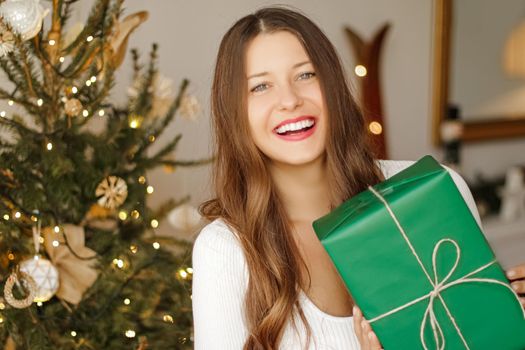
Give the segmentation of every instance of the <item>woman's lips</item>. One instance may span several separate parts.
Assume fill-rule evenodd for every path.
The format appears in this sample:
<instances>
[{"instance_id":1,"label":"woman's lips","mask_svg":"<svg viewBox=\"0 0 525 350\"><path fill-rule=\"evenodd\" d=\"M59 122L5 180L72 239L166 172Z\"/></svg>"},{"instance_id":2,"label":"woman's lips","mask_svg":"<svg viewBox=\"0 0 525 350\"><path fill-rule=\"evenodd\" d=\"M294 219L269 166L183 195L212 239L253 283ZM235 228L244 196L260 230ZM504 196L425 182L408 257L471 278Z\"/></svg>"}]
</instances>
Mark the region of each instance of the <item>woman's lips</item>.
<instances>
[{"instance_id":1,"label":"woman's lips","mask_svg":"<svg viewBox=\"0 0 525 350\"><path fill-rule=\"evenodd\" d=\"M303 131L292 134L286 135L282 134L284 135L278 134L274 129L274 134L281 139L285 140L286 141L299 141L305 139L309 137L315 132L317 125L317 123L314 123L314 125L308 129Z\"/></svg>"}]
</instances>

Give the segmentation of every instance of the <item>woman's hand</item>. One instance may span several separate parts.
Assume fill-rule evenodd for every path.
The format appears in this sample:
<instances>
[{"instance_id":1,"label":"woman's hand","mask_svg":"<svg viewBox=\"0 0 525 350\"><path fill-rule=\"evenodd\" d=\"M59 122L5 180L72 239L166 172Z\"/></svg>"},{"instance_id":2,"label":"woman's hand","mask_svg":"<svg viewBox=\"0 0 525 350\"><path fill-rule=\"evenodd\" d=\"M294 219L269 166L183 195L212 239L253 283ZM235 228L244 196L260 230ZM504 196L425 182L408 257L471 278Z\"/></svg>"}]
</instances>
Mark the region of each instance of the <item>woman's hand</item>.
<instances>
[{"instance_id":1,"label":"woman's hand","mask_svg":"<svg viewBox=\"0 0 525 350\"><path fill-rule=\"evenodd\" d=\"M506 275L511 282L511 285L515 291L518 295L521 303L525 309L525 263L514 267L506 271Z\"/></svg>"},{"instance_id":2,"label":"woman's hand","mask_svg":"<svg viewBox=\"0 0 525 350\"><path fill-rule=\"evenodd\" d=\"M362 314L360 309L356 306L354 306L353 315L354 329L361 347L361 350L381 350L382 347L377 337L368 322L364 318Z\"/></svg>"}]
</instances>

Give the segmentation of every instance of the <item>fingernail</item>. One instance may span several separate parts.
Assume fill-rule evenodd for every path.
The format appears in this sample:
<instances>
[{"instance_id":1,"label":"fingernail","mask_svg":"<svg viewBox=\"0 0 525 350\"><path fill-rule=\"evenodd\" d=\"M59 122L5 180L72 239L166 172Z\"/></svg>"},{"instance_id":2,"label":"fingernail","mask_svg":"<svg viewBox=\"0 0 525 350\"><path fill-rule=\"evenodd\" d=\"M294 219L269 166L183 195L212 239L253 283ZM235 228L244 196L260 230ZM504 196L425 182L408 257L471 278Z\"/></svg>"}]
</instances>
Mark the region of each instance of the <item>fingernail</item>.
<instances>
[{"instance_id":1,"label":"fingernail","mask_svg":"<svg viewBox=\"0 0 525 350\"><path fill-rule=\"evenodd\" d=\"M356 307L354 304L353 309L353 315L356 315L357 311L356 312Z\"/></svg>"},{"instance_id":2,"label":"fingernail","mask_svg":"<svg viewBox=\"0 0 525 350\"><path fill-rule=\"evenodd\" d=\"M368 334L369 339L372 340L373 340L373 334L374 333L370 332Z\"/></svg>"},{"instance_id":3,"label":"fingernail","mask_svg":"<svg viewBox=\"0 0 525 350\"><path fill-rule=\"evenodd\" d=\"M507 277L511 278L515 276L516 274L517 273L513 270L508 270L506 274L507 274Z\"/></svg>"},{"instance_id":4,"label":"fingernail","mask_svg":"<svg viewBox=\"0 0 525 350\"><path fill-rule=\"evenodd\" d=\"M512 283L511 285L514 290L518 290L519 287L517 283Z\"/></svg>"},{"instance_id":5,"label":"fingernail","mask_svg":"<svg viewBox=\"0 0 525 350\"><path fill-rule=\"evenodd\" d=\"M361 323L361 327L364 329L366 326L366 322L363 320Z\"/></svg>"}]
</instances>

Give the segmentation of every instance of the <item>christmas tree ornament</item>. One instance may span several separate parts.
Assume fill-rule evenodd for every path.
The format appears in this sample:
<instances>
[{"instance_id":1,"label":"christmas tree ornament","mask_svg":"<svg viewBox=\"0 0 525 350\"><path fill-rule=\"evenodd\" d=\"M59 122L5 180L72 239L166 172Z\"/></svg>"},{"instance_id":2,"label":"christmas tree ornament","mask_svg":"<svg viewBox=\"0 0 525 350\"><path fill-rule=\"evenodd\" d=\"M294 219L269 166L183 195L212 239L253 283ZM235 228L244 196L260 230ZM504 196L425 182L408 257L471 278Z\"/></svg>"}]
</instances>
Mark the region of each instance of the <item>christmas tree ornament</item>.
<instances>
[{"instance_id":1,"label":"christmas tree ornament","mask_svg":"<svg viewBox=\"0 0 525 350\"><path fill-rule=\"evenodd\" d=\"M13 307L20 309L28 307L33 303L35 296L37 292L37 287L35 282L31 276L23 272L17 272L19 273L14 272L10 274L4 286L4 297L6 302ZM13 289L16 284L19 288L23 288L27 294L23 299L16 299L13 293Z\"/></svg>"},{"instance_id":2,"label":"christmas tree ornament","mask_svg":"<svg viewBox=\"0 0 525 350\"><path fill-rule=\"evenodd\" d=\"M115 176L107 176L104 180L100 182L96 189L95 194L98 199L98 204L102 206L110 209L114 209L121 205L125 200L127 196L128 192L126 182L122 178Z\"/></svg>"},{"instance_id":3,"label":"christmas tree ornament","mask_svg":"<svg viewBox=\"0 0 525 350\"><path fill-rule=\"evenodd\" d=\"M196 208L188 204L181 204L172 210L168 215L168 221L175 229L187 232L193 230L200 224L201 216Z\"/></svg>"},{"instance_id":4,"label":"christmas tree ornament","mask_svg":"<svg viewBox=\"0 0 525 350\"><path fill-rule=\"evenodd\" d=\"M173 80L162 75L157 72L153 78L151 89L152 99L151 107L147 115L148 118L155 117L160 117L166 115L170 108L174 98L175 94L173 87ZM127 93L130 98L135 99L139 96L143 82L139 76L128 89Z\"/></svg>"},{"instance_id":5,"label":"christmas tree ornament","mask_svg":"<svg viewBox=\"0 0 525 350\"><path fill-rule=\"evenodd\" d=\"M12 32L0 21L0 57L7 55L9 52L13 51L14 47L14 36Z\"/></svg>"},{"instance_id":6,"label":"christmas tree ornament","mask_svg":"<svg viewBox=\"0 0 525 350\"><path fill-rule=\"evenodd\" d=\"M43 19L49 11L48 9L44 9L40 4L40 0L6 0L0 4L0 16L4 18L9 24L13 30L21 36L23 40L28 40L36 36L41 29Z\"/></svg>"},{"instance_id":7,"label":"christmas tree ornament","mask_svg":"<svg viewBox=\"0 0 525 350\"><path fill-rule=\"evenodd\" d=\"M68 99L64 104L64 108L67 115L71 117L79 115L82 110L83 107L81 102L77 99L75 98L71 98L73 99Z\"/></svg>"},{"instance_id":8,"label":"christmas tree ornament","mask_svg":"<svg viewBox=\"0 0 525 350\"><path fill-rule=\"evenodd\" d=\"M84 228L80 226L69 224L62 224L58 233L51 227L47 227L43 229L43 233L45 249L51 261L58 271L59 279L59 286L56 295L59 298L75 305L81 301L83 293L94 283L98 276L98 271L94 268L96 252L85 246L85 235ZM69 245L62 244L55 246L52 242L59 241L63 241L65 237Z\"/></svg>"},{"instance_id":9,"label":"christmas tree ornament","mask_svg":"<svg viewBox=\"0 0 525 350\"><path fill-rule=\"evenodd\" d=\"M191 95L184 94L181 101L179 108L179 112L181 116L188 120L195 120L202 109L198 100L195 96Z\"/></svg>"},{"instance_id":10,"label":"christmas tree ornament","mask_svg":"<svg viewBox=\"0 0 525 350\"><path fill-rule=\"evenodd\" d=\"M59 278L58 271L54 265L48 260L36 254L32 259L24 260L20 265L20 271L25 273L31 277L36 282L36 292L33 300L36 302L44 302L50 300L59 288Z\"/></svg>"},{"instance_id":11,"label":"christmas tree ornament","mask_svg":"<svg viewBox=\"0 0 525 350\"><path fill-rule=\"evenodd\" d=\"M113 67L116 68L120 66L124 60L125 54L127 49L127 45L130 34L141 24L147 20L149 15L147 11L141 11L129 15L121 21L116 20L111 34L109 40L109 48L105 52L106 56L110 59L113 64Z\"/></svg>"},{"instance_id":12,"label":"christmas tree ornament","mask_svg":"<svg viewBox=\"0 0 525 350\"><path fill-rule=\"evenodd\" d=\"M30 259L25 260L19 264L20 271L30 276L34 281L36 285L36 292L33 300L36 302L44 302L50 299L56 292L59 286L59 280L58 271L54 265L48 260L39 255L41 226L41 222L37 217L37 221L33 226L33 241L35 249L35 255Z\"/></svg>"}]
</instances>

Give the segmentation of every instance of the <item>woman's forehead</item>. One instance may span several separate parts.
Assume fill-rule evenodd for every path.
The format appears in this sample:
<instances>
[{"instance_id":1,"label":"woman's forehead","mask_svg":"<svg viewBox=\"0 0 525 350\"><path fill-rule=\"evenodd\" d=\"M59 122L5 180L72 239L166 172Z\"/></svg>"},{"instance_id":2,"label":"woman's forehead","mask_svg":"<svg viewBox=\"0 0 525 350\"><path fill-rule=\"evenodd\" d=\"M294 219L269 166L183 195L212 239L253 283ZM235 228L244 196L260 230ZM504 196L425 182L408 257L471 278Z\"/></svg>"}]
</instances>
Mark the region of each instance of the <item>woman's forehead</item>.
<instances>
[{"instance_id":1,"label":"woman's forehead","mask_svg":"<svg viewBox=\"0 0 525 350\"><path fill-rule=\"evenodd\" d=\"M245 57L246 65L247 77L253 76L269 70L292 69L301 64L310 60L300 40L293 34L286 31L280 31L276 32L259 34L248 44Z\"/></svg>"}]
</instances>

